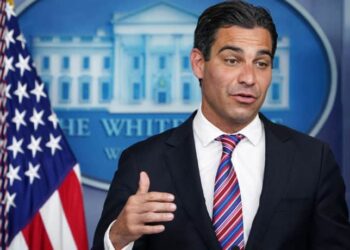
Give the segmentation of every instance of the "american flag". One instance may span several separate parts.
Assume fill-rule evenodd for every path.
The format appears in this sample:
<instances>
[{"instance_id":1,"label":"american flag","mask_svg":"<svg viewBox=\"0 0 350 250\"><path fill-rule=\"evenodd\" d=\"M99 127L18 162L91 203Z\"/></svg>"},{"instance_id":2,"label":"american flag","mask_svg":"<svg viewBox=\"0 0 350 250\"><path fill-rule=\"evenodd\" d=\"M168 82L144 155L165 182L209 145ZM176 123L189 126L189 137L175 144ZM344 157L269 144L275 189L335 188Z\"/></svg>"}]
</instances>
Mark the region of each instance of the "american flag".
<instances>
[{"instance_id":1,"label":"american flag","mask_svg":"<svg viewBox=\"0 0 350 250\"><path fill-rule=\"evenodd\" d=\"M1 0L1 52L0 105L0 242L0 249L88 249L79 167L73 154L68 145L59 126L57 117L51 108L47 94L44 89L44 85L37 73L26 45L26 41L19 29L17 19L12 5Z\"/></svg>"}]
</instances>

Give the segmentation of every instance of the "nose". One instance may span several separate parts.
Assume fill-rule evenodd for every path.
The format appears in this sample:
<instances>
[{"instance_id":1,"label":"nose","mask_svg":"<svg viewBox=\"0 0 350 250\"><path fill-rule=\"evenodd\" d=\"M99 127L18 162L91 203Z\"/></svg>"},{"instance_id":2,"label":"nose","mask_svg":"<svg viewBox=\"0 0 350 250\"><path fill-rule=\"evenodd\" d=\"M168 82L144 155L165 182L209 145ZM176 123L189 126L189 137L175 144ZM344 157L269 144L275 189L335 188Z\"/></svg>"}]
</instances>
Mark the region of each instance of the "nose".
<instances>
[{"instance_id":1,"label":"nose","mask_svg":"<svg viewBox=\"0 0 350 250\"><path fill-rule=\"evenodd\" d=\"M242 65L241 70L238 77L238 82L241 84L250 85L254 85L256 80L255 72L253 66L254 65L250 65L246 64L244 65Z\"/></svg>"}]
</instances>

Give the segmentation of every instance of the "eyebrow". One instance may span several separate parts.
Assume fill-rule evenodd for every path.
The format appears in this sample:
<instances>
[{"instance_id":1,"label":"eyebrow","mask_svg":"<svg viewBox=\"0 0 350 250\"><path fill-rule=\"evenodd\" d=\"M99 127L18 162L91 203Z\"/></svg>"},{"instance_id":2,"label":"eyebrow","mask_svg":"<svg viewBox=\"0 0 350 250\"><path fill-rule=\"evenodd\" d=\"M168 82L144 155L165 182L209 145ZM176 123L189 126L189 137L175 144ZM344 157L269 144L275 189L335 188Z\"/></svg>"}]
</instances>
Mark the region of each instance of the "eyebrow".
<instances>
[{"instance_id":1,"label":"eyebrow","mask_svg":"<svg viewBox=\"0 0 350 250\"><path fill-rule=\"evenodd\" d=\"M219 50L218 54L225 50L230 50L243 54L244 52L244 50L242 48L230 45L227 45L223 47ZM272 54L269 50L263 49L256 52L257 56L266 55L270 56L270 58L272 58Z\"/></svg>"}]
</instances>

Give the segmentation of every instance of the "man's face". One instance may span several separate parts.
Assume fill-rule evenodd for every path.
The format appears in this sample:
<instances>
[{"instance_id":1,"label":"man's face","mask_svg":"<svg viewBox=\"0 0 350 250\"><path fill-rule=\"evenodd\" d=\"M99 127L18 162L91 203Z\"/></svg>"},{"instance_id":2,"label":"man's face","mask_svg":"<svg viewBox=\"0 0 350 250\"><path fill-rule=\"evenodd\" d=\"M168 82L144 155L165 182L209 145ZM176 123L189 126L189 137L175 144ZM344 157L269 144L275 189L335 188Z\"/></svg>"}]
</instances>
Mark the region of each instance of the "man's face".
<instances>
[{"instance_id":1,"label":"man's face","mask_svg":"<svg viewBox=\"0 0 350 250\"><path fill-rule=\"evenodd\" d=\"M243 128L254 119L263 103L272 78L272 42L270 34L266 29L257 27L252 29L247 29L236 26L232 26L227 28L221 28L217 31L216 38L211 48L210 57L209 61L205 61L202 53L197 49L193 49L191 53L191 60L194 73L198 79L201 79L202 102L202 111L206 118L216 126L222 130L229 133L235 132Z\"/></svg>"}]
</instances>

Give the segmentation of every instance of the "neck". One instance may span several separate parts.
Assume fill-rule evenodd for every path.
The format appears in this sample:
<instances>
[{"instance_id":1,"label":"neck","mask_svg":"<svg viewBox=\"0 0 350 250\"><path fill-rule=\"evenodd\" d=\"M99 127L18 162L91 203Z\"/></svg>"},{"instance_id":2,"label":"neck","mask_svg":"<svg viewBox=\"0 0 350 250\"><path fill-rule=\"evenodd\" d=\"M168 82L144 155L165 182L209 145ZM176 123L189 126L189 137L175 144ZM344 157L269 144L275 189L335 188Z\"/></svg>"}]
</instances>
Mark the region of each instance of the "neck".
<instances>
[{"instance_id":1,"label":"neck","mask_svg":"<svg viewBox=\"0 0 350 250\"><path fill-rule=\"evenodd\" d=\"M241 119L236 119L232 118L224 119L216 114L211 112L208 112L202 107L201 111L204 117L212 124L219 129L225 133L229 134L233 134L236 133L244 128L253 121L253 119L257 116L255 115L249 119L239 120Z\"/></svg>"}]
</instances>

